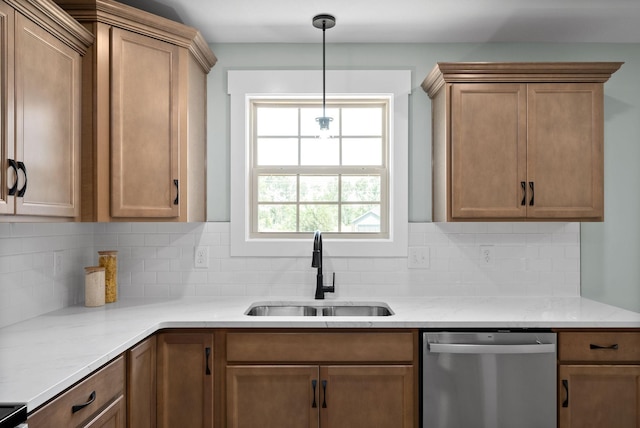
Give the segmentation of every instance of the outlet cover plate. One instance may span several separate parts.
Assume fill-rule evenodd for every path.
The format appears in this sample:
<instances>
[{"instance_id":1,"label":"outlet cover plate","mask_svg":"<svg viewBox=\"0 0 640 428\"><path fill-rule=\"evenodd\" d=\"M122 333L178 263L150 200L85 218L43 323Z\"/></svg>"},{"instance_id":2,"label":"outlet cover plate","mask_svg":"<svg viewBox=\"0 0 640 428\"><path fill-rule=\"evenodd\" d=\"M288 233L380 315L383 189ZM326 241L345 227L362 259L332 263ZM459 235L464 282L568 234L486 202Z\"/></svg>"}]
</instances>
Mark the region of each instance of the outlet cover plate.
<instances>
[{"instance_id":1,"label":"outlet cover plate","mask_svg":"<svg viewBox=\"0 0 640 428\"><path fill-rule=\"evenodd\" d=\"M495 262L494 245L480 245L480 266L491 267L495 266Z\"/></svg>"},{"instance_id":2,"label":"outlet cover plate","mask_svg":"<svg viewBox=\"0 0 640 428\"><path fill-rule=\"evenodd\" d=\"M195 248L194 260L194 264L195 268L209 268L209 248L206 246L199 246Z\"/></svg>"},{"instance_id":3,"label":"outlet cover plate","mask_svg":"<svg viewBox=\"0 0 640 428\"><path fill-rule=\"evenodd\" d=\"M409 247L408 256L408 268L413 269L430 269L430 251L429 247Z\"/></svg>"}]
</instances>

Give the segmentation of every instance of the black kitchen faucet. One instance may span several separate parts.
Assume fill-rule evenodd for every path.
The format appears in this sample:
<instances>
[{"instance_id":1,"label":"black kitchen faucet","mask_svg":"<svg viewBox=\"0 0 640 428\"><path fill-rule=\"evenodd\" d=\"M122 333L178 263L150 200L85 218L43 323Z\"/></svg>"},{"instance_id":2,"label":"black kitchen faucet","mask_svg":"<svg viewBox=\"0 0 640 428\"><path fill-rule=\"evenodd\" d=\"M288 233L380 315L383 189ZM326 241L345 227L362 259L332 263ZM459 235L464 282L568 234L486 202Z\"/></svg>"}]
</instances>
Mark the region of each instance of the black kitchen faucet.
<instances>
[{"instance_id":1,"label":"black kitchen faucet","mask_svg":"<svg viewBox=\"0 0 640 428\"><path fill-rule=\"evenodd\" d=\"M323 258L322 235L320 231L316 230L314 234L312 261L311 267L317 268L316 283L315 299L324 299L324 294L327 292L335 292L335 272L333 276L333 284L330 286L323 286L323 275L322 270Z\"/></svg>"}]
</instances>

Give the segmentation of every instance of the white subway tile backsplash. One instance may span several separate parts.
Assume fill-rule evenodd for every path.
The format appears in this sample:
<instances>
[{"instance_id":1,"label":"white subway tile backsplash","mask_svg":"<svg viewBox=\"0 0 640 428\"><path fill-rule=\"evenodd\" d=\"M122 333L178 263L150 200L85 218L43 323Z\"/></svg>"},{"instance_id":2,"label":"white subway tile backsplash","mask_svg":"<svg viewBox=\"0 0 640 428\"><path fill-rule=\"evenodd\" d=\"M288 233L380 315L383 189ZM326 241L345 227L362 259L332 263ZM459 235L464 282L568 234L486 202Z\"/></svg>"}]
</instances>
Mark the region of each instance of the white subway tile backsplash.
<instances>
[{"instance_id":1,"label":"white subway tile backsplash","mask_svg":"<svg viewBox=\"0 0 640 428\"><path fill-rule=\"evenodd\" d=\"M142 222L138 223L132 223L131 226L131 230L133 233L137 233L154 234L158 232L158 226L163 224L161 223L145 223Z\"/></svg>"},{"instance_id":2,"label":"white subway tile backsplash","mask_svg":"<svg viewBox=\"0 0 640 428\"><path fill-rule=\"evenodd\" d=\"M170 297L170 288L168 285L155 284L151 285L144 285L144 296L147 297L166 298Z\"/></svg>"},{"instance_id":3,"label":"white subway tile backsplash","mask_svg":"<svg viewBox=\"0 0 640 428\"><path fill-rule=\"evenodd\" d=\"M105 223L104 226L104 233L109 233L130 234L131 230L131 223L112 222L114 223Z\"/></svg>"},{"instance_id":4,"label":"white subway tile backsplash","mask_svg":"<svg viewBox=\"0 0 640 428\"><path fill-rule=\"evenodd\" d=\"M123 246L127 247L136 246L145 246L145 235L143 234L124 233L118 236L117 241L118 246Z\"/></svg>"},{"instance_id":5,"label":"white subway tile backsplash","mask_svg":"<svg viewBox=\"0 0 640 428\"><path fill-rule=\"evenodd\" d=\"M83 267L97 264L97 250L117 250L119 293L121 299L138 297L223 296L251 295L260 298L311 298L314 292L316 271L311 266L311 254L298 258L231 257L229 250L229 222L179 224L167 223L136 223L0 224L0 327L62 307L83 302L84 277ZM331 282L331 273L336 272L336 294L331 297L353 299L389 296L538 295L579 295L580 279L580 229L577 223L474 223L410 223L408 242L411 247L428 247L430 257L429 269L408 269L408 258L333 258L329 247L325 249L324 267L325 283ZM194 268L194 250L196 246L207 246L209 250L209 268ZM484 265L480 255L480 245L492 246L494 260L492 265ZM54 252L60 252L63 258L62 269L54 275Z\"/></svg>"},{"instance_id":6,"label":"white subway tile backsplash","mask_svg":"<svg viewBox=\"0 0 640 428\"><path fill-rule=\"evenodd\" d=\"M132 285L141 284L141 285L148 284L157 284L157 272L150 272L144 271L142 272L131 272L131 281Z\"/></svg>"},{"instance_id":7,"label":"white subway tile backsplash","mask_svg":"<svg viewBox=\"0 0 640 428\"><path fill-rule=\"evenodd\" d=\"M170 266L171 260L165 259L148 259L144 261L144 271L153 272L166 272L170 270Z\"/></svg>"},{"instance_id":8,"label":"white subway tile backsplash","mask_svg":"<svg viewBox=\"0 0 640 428\"><path fill-rule=\"evenodd\" d=\"M94 226L77 223L48 224L44 223L9 223L0 225L0 308L0 327L33 317L60 308L82 302L84 291L84 267L90 262L94 249ZM60 263L54 272L54 252L59 256Z\"/></svg>"}]
</instances>

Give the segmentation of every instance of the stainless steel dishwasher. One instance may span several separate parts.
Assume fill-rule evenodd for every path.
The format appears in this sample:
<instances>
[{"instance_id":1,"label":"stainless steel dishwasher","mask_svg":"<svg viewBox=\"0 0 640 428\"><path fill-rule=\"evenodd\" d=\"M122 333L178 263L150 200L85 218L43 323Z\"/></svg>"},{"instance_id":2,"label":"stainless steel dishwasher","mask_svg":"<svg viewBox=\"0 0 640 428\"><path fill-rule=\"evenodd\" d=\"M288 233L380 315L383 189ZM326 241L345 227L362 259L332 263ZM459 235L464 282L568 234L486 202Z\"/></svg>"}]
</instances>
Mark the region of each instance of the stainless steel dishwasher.
<instances>
[{"instance_id":1,"label":"stainless steel dishwasher","mask_svg":"<svg viewBox=\"0 0 640 428\"><path fill-rule=\"evenodd\" d=\"M548 331L487 331L457 332L424 332L422 336L422 428L556 428L556 334Z\"/></svg>"}]
</instances>

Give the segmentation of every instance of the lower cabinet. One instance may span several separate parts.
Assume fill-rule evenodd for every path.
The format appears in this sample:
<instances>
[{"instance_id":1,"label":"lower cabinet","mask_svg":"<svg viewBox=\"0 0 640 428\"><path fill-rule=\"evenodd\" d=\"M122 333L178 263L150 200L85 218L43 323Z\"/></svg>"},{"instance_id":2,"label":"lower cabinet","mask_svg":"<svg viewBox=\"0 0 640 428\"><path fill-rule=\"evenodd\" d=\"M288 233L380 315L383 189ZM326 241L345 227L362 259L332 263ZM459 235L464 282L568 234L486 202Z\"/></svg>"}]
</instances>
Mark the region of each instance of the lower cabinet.
<instances>
[{"instance_id":1,"label":"lower cabinet","mask_svg":"<svg viewBox=\"0 0 640 428\"><path fill-rule=\"evenodd\" d=\"M322 386L321 427L340 427L349 428L354 427L405 428L414 427L413 408L414 399L413 378L414 373L412 365L392 365L388 366L324 366L320 368Z\"/></svg>"},{"instance_id":2,"label":"lower cabinet","mask_svg":"<svg viewBox=\"0 0 640 428\"><path fill-rule=\"evenodd\" d=\"M120 396L112 403L95 417L83 426L86 428L125 428L125 426L131 427L136 425L125 425L126 405L124 397Z\"/></svg>"},{"instance_id":3,"label":"lower cabinet","mask_svg":"<svg viewBox=\"0 0 640 428\"><path fill-rule=\"evenodd\" d=\"M213 334L210 330L201 332L162 332L157 335L157 427L202 427L213 427L214 389L213 347L214 345Z\"/></svg>"},{"instance_id":4,"label":"lower cabinet","mask_svg":"<svg viewBox=\"0 0 640 428\"><path fill-rule=\"evenodd\" d=\"M408 428L417 426L417 396L414 345L417 336L406 332L373 333L357 332L326 333L312 332L228 333L226 340L226 428L306 428L369 427L378 428Z\"/></svg>"},{"instance_id":5,"label":"lower cabinet","mask_svg":"<svg viewBox=\"0 0 640 428\"><path fill-rule=\"evenodd\" d=\"M319 388L319 371L317 366L272 366L227 366L227 427L293 427L298 428L319 426L319 413L320 403Z\"/></svg>"},{"instance_id":6,"label":"lower cabinet","mask_svg":"<svg viewBox=\"0 0 640 428\"><path fill-rule=\"evenodd\" d=\"M30 414L27 421L30 428L49 427L101 427L124 428L126 419L126 403L124 398L125 384L125 358L121 356L65 392L41 408Z\"/></svg>"},{"instance_id":7,"label":"lower cabinet","mask_svg":"<svg viewBox=\"0 0 640 428\"><path fill-rule=\"evenodd\" d=\"M559 428L600 428L605 427L628 428L640 428L640 332L601 331L559 332L558 341L559 346L558 389L558 408Z\"/></svg>"},{"instance_id":8,"label":"lower cabinet","mask_svg":"<svg viewBox=\"0 0 640 428\"><path fill-rule=\"evenodd\" d=\"M376 366L347 366L272 365L268 366L227 366L227 427L241 428L256 427L292 428L311 427L383 427L396 428L413 426L413 367L408 365Z\"/></svg>"},{"instance_id":9,"label":"lower cabinet","mask_svg":"<svg viewBox=\"0 0 640 428\"><path fill-rule=\"evenodd\" d=\"M200 329L162 331L147 338L30 414L28 418L28 427L76 427L143 428L147 427L306 428L419 428L419 350L417 330L394 330L266 329ZM640 330L567 330L558 330L558 428L640 428Z\"/></svg>"},{"instance_id":10,"label":"lower cabinet","mask_svg":"<svg viewBox=\"0 0 640 428\"><path fill-rule=\"evenodd\" d=\"M155 428L156 422L156 336L151 336L129 349L127 359L127 426L133 428Z\"/></svg>"},{"instance_id":11,"label":"lower cabinet","mask_svg":"<svg viewBox=\"0 0 640 428\"><path fill-rule=\"evenodd\" d=\"M561 402L559 412L559 428L577 427L584 428L593 427L640 428L640 365L625 366L621 365L561 365L559 369L559 376L561 380L561 389L560 396Z\"/></svg>"}]
</instances>

